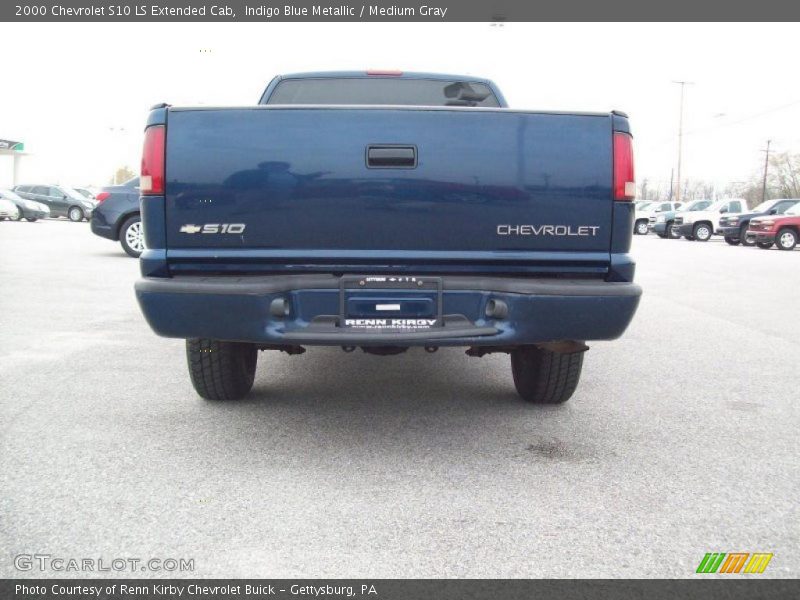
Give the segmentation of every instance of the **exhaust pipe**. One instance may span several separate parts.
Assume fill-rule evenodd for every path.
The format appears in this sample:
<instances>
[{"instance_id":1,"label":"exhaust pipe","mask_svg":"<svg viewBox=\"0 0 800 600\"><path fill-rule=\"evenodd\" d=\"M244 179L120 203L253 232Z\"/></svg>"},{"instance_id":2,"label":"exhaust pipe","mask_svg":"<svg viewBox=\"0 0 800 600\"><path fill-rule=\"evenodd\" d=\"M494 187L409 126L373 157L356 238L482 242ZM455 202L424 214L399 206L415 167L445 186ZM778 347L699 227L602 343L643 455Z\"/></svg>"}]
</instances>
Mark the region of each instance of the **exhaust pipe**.
<instances>
[{"instance_id":1,"label":"exhaust pipe","mask_svg":"<svg viewBox=\"0 0 800 600\"><path fill-rule=\"evenodd\" d=\"M504 301L497 299L490 299L487 303L485 311L485 315L490 318L497 319L503 319L507 317L508 313L508 306Z\"/></svg>"}]
</instances>

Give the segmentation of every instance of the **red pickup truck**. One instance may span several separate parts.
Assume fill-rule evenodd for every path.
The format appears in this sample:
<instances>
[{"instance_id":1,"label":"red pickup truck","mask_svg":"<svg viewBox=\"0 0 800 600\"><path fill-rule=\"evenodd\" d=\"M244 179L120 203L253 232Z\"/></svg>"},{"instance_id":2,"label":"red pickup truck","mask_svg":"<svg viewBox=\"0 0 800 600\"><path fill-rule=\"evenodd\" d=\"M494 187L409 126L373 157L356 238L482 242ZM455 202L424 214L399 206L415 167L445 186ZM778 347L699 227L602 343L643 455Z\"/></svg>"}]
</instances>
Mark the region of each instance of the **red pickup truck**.
<instances>
[{"instance_id":1,"label":"red pickup truck","mask_svg":"<svg viewBox=\"0 0 800 600\"><path fill-rule=\"evenodd\" d=\"M761 249L770 249L774 243L781 250L793 250L797 244L800 233L800 202L779 216L767 216L751 219L747 234L747 240L756 243Z\"/></svg>"}]
</instances>

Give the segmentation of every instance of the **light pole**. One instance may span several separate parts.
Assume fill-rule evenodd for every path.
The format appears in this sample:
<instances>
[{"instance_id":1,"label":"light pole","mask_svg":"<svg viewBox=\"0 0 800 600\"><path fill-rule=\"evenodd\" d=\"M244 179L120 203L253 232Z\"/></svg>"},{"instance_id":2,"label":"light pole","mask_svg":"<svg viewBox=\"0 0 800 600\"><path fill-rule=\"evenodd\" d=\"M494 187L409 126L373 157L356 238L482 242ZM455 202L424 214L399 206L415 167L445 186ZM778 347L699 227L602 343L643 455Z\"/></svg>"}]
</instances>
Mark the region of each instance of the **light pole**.
<instances>
[{"instance_id":1,"label":"light pole","mask_svg":"<svg viewBox=\"0 0 800 600\"><path fill-rule=\"evenodd\" d=\"M767 140L766 149L762 151L765 152L765 160L762 187L761 202L763 203L766 199L766 190L769 159L771 140Z\"/></svg>"},{"instance_id":2,"label":"light pole","mask_svg":"<svg viewBox=\"0 0 800 600\"><path fill-rule=\"evenodd\" d=\"M675 193L675 202L681 202L681 176L683 136L683 123L684 101L684 90L686 85L692 85L694 82L684 81L673 81L681 86L680 91L680 104L679 115L678 140L677 179Z\"/></svg>"}]
</instances>

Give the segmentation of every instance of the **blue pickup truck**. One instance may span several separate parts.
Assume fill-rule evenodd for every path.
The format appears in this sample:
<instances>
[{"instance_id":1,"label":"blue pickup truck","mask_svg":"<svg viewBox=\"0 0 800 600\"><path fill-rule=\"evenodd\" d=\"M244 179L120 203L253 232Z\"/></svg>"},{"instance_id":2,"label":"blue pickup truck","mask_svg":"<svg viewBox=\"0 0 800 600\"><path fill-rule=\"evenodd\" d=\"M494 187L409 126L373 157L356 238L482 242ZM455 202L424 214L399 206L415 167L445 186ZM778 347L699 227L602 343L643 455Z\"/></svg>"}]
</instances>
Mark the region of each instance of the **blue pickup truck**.
<instances>
[{"instance_id":1,"label":"blue pickup truck","mask_svg":"<svg viewBox=\"0 0 800 600\"><path fill-rule=\"evenodd\" d=\"M278 76L268 85L257 107L153 107L147 121L140 184L145 247L140 259L142 277L135 285L138 302L151 328L161 336L185 339L190 377L199 396L215 400L238 399L251 392L259 350L278 350L297 355L315 344L390 356L417 346L431 352L446 346L464 346L472 357L500 351L510 354L513 379L521 398L533 403L564 403L576 390L588 341L616 339L626 330L638 306L642 289L633 282L634 263L630 256L635 191L632 142L627 116L622 112L592 113L511 110L493 82L475 77L400 72L338 72Z\"/></svg>"}]
</instances>

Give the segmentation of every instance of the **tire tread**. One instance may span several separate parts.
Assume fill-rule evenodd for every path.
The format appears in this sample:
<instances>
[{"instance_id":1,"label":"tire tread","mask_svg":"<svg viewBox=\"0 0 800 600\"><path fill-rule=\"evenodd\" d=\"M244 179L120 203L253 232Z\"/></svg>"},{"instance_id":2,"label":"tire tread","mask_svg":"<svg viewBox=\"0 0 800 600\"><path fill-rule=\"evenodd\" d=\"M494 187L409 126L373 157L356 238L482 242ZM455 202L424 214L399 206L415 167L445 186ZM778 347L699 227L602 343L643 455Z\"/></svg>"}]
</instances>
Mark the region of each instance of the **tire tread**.
<instances>
[{"instance_id":1,"label":"tire tread","mask_svg":"<svg viewBox=\"0 0 800 600\"><path fill-rule=\"evenodd\" d=\"M514 350L511 355L512 373L516 389L521 397L528 402L539 404L557 404L565 402L573 395L579 382L583 364L583 352L566 354L553 352L532 346Z\"/></svg>"},{"instance_id":2,"label":"tire tread","mask_svg":"<svg viewBox=\"0 0 800 600\"><path fill-rule=\"evenodd\" d=\"M256 348L251 344L203 339L191 339L186 341L187 362L192 383L198 394L204 398L211 400L233 400L242 398L251 390L254 381L257 353Z\"/></svg>"}]
</instances>

